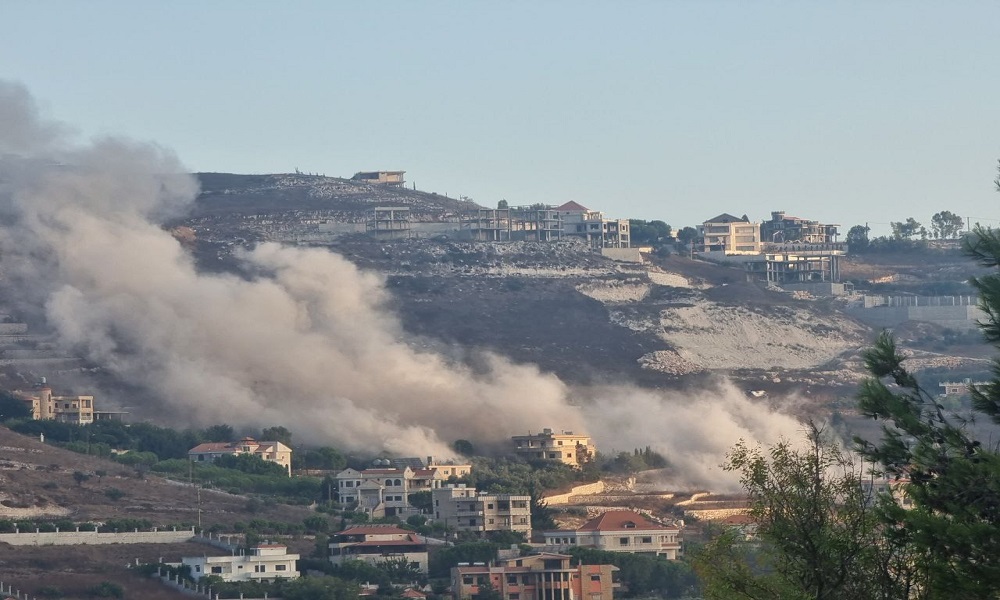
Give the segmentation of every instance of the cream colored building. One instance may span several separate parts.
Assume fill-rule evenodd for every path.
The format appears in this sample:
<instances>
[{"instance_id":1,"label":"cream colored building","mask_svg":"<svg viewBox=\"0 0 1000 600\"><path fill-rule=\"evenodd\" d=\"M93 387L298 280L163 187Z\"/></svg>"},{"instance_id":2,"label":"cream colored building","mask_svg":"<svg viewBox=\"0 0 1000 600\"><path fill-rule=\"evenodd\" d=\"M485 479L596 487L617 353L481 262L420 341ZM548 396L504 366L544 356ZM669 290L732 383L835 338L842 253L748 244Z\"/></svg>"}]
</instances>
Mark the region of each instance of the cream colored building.
<instances>
[{"instance_id":1,"label":"cream colored building","mask_svg":"<svg viewBox=\"0 0 1000 600\"><path fill-rule=\"evenodd\" d=\"M701 252L721 252L727 255L761 254L762 249L761 232L760 223L750 222L747 217L740 218L724 213L703 223L699 231L702 240L701 247Z\"/></svg>"},{"instance_id":2,"label":"cream colored building","mask_svg":"<svg viewBox=\"0 0 1000 600\"><path fill-rule=\"evenodd\" d=\"M568 431L560 433L555 433L547 427L541 433L516 436L512 436L514 451L517 455L529 460L555 460L571 466L578 467L593 460L597 450L589 436Z\"/></svg>"},{"instance_id":3,"label":"cream colored building","mask_svg":"<svg viewBox=\"0 0 1000 600\"><path fill-rule=\"evenodd\" d=\"M348 468L336 475L336 495L339 502L352 506L374 518L419 514L419 510L410 504L409 497L413 493L431 491L441 486L446 477L443 472L432 469L412 469L408 466L403 468L371 468L360 471Z\"/></svg>"},{"instance_id":4,"label":"cream colored building","mask_svg":"<svg viewBox=\"0 0 1000 600\"><path fill-rule=\"evenodd\" d=\"M217 576L228 582L253 581L271 581L277 579L292 579L300 577L296 563L300 555L287 553L287 548L282 545L261 545L249 549L248 553L239 555L188 557L182 558L182 564L191 567L191 575L196 581L206 576Z\"/></svg>"},{"instance_id":5,"label":"cream colored building","mask_svg":"<svg viewBox=\"0 0 1000 600\"><path fill-rule=\"evenodd\" d=\"M584 238L593 248L630 248L630 224L628 219L607 219L600 211L593 211L573 201L569 201L553 209L563 225L563 236L574 236Z\"/></svg>"},{"instance_id":6,"label":"cream colored building","mask_svg":"<svg viewBox=\"0 0 1000 600\"><path fill-rule=\"evenodd\" d=\"M337 566L348 560L360 560L373 565L401 559L425 575L428 571L428 555L426 543L415 533L392 525L362 525L350 528L331 535L329 546L331 563Z\"/></svg>"},{"instance_id":7,"label":"cream colored building","mask_svg":"<svg viewBox=\"0 0 1000 600\"><path fill-rule=\"evenodd\" d=\"M524 533L527 539L531 534L531 497L527 495L492 494L467 487L463 484L454 484L432 490L433 512L433 520L443 523L449 530L482 533L494 531L512 531Z\"/></svg>"},{"instance_id":8,"label":"cream colored building","mask_svg":"<svg viewBox=\"0 0 1000 600\"><path fill-rule=\"evenodd\" d=\"M615 574L619 569L612 565L573 565L572 556L546 553L501 560L497 565L478 563L471 565L461 563L451 570L451 586L453 598L460 600L476 598L482 591L481 586L488 584L506 600L613 600L615 592L621 585L615 579Z\"/></svg>"},{"instance_id":9,"label":"cream colored building","mask_svg":"<svg viewBox=\"0 0 1000 600\"><path fill-rule=\"evenodd\" d=\"M29 392L17 390L12 393L24 402L30 409L34 420L53 420L80 425L85 425L93 423L95 418L94 401L94 396L87 395L75 396L54 396L52 390L44 380Z\"/></svg>"},{"instance_id":10,"label":"cream colored building","mask_svg":"<svg viewBox=\"0 0 1000 600\"><path fill-rule=\"evenodd\" d=\"M352 180L383 185L398 187L402 187L405 183L404 176L406 171L377 171L373 172L357 172L352 176Z\"/></svg>"},{"instance_id":11,"label":"cream colored building","mask_svg":"<svg viewBox=\"0 0 1000 600\"><path fill-rule=\"evenodd\" d=\"M188 455L190 460L196 462L212 462L219 457L225 455L251 454L260 458L265 461L278 464L285 468L289 476L291 476L291 465L292 449L279 441L258 441L251 437L246 437L236 442L208 443L201 444L189 450Z\"/></svg>"},{"instance_id":12,"label":"cream colored building","mask_svg":"<svg viewBox=\"0 0 1000 600\"><path fill-rule=\"evenodd\" d=\"M592 519L576 530L560 530L544 532L545 544L548 550L559 552L575 547L587 547L607 551L664 556L670 560L676 560L681 548L680 529L676 527L668 527L654 522L642 515L633 511L623 510L612 510Z\"/></svg>"}]
</instances>

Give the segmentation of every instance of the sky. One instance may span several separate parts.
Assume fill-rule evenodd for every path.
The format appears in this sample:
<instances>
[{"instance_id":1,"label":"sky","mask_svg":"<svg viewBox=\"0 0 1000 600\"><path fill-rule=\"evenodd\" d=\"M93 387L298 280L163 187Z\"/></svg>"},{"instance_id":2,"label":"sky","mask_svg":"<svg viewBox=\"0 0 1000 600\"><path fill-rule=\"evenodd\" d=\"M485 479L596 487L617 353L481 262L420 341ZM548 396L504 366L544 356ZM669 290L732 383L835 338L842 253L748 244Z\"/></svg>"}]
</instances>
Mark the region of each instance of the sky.
<instances>
[{"instance_id":1,"label":"sky","mask_svg":"<svg viewBox=\"0 0 1000 600\"><path fill-rule=\"evenodd\" d=\"M773 210L845 226L868 223L876 235L911 216L929 227L931 214L946 209L985 225L1000 226L1000 197L994 186L1000 154L999 2L754 2L606 1L418 2L106 1L0 0L0 78L23 83L39 101L44 114L74 125L82 139L119 134L172 149L191 171L262 173L301 171L348 177L358 170L403 170L418 189L472 199L483 205L577 202L616 218L662 219L675 227L694 225L723 212L765 221Z\"/></svg>"}]
</instances>

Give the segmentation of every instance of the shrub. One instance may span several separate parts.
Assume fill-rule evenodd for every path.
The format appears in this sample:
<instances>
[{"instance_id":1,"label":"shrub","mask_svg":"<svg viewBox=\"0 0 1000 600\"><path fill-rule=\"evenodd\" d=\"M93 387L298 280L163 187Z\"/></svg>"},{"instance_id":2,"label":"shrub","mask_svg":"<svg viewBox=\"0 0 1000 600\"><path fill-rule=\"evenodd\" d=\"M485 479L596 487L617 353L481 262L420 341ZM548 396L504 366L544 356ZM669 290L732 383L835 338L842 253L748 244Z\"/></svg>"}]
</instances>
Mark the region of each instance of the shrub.
<instances>
[{"instance_id":1,"label":"shrub","mask_svg":"<svg viewBox=\"0 0 1000 600\"><path fill-rule=\"evenodd\" d=\"M110 488L105 491L105 495L110 499L116 501L121 499L126 496L125 492L117 488Z\"/></svg>"},{"instance_id":2,"label":"shrub","mask_svg":"<svg viewBox=\"0 0 1000 600\"><path fill-rule=\"evenodd\" d=\"M87 593L94 597L103 598L124 598L125 596L123 587L115 583L108 581L104 581L87 589Z\"/></svg>"}]
</instances>

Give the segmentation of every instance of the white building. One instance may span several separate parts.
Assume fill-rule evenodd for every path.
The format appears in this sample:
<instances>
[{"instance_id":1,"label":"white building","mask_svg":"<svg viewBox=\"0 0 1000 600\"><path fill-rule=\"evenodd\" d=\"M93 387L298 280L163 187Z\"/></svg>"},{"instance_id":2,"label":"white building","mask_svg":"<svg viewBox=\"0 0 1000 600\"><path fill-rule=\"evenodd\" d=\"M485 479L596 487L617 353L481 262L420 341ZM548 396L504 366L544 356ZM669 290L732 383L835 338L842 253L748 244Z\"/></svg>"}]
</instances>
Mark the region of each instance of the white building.
<instances>
[{"instance_id":1,"label":"white building","mask_svg":"<svg viewBox=\"0 0 1000 600\"><path fill-rule=\"evenodd\" d=\"M628 219L606 219L600 211L593 211L573 201L569 201L553 209L563 225L563 237L568 236L583 237L592 248L630 248L630 225Z\"/></svg>"},{"instance_id":2,"label":"white building","mask_svg":"<svg viewBox=\"0 0 1000 600\"><path fill-rule=\"evenodd\" d=\"M589 521L576 530L564 530L548 531L543 533L547 550L561 552L576 546L593 548L606 551L661 555L670 560L676 560L681 547L680 529L676 527L668 527L651 521L639 513L625 510L613 510L605 513Z\"/></svg>"},{"instance_id":3,"label":"white building","mask_svg":"<svg viewBox=\"0 0 1000 600\"><path fill-rule=\"evenodd\" d=\"M329 544L331 564L338 565L350 560L359 560L375 565L391 561L403 560L425 575L428 571L428 555L426 543L417 535L411 531L405 530L392 525L366 525L352 527L332 535Z\"/></svg>"},{"instance_id":4,"label":"white building","mask_svg":"<svg viewBox=\"0 0 1000 600\"><path fill-rule=\"evenodd\" d=\"M407 466L403 468L372 468L361 471L348 468L336 475L336 495L339 502L349 505L356 505L358 509L375 518L387 516L404 516L420 513L409 503L409 496L414 493L433 490L441 485L450 475L445 476L445 470L431 468L414 470Z\"/></svg>"},{"instance_id":5,"label":"white building","mask_svg":"<svg viewBox=\"0 0 1000 600\"><path fill-rule=\"evenodd\" d=\"M261 545L249 549L249 554L221 556L183 557L182 564L191 567L191 576L196 580L209 575L220 576L225 582L258 581L269 581L277 579L292 579L300 577L295 563L301 555L287 553L287 548L282 545Z\"/></svg>"}]
</instances>

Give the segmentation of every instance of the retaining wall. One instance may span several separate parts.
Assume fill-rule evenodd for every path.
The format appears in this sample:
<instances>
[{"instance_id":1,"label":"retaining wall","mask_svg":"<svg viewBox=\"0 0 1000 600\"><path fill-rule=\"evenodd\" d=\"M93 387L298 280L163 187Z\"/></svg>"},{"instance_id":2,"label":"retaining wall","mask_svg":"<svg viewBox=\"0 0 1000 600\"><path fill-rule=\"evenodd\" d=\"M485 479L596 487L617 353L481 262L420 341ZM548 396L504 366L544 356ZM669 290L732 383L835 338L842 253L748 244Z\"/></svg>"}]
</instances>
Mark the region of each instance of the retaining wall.
<instances>
[{"instance_id":1,"label":"retaining wall","mask_svg":"<svg viewBox=\"0 0 1000 600\"><path fill-rule=\"evenodd\" d=\"M549 505L554 505L567 504L572 496L595 494L599 494L605 490L605 484L602 480L594 483L581 485L574 487L569 493L549 496L542 499Z\"/></svg>"},{"instance_id":2,"label":"retaining wall","mask_svg":"<svg viewBox=\"0 0 1000 600\"><path fill-rule=\"evenodd\" d=\"M0 534L0 542L16 546L77 545L133 544L144 543L160 544L165 543L179 543L193 541L195 537L195 531L192 527L190 530L164 531L138 531L110 533L87 531L57 532L24 532Z\"/></svg>"}]
</instances>

